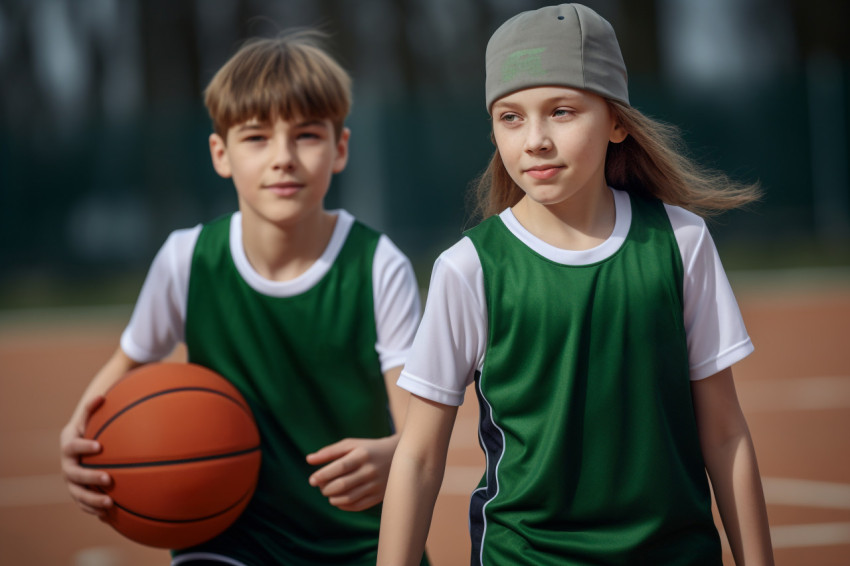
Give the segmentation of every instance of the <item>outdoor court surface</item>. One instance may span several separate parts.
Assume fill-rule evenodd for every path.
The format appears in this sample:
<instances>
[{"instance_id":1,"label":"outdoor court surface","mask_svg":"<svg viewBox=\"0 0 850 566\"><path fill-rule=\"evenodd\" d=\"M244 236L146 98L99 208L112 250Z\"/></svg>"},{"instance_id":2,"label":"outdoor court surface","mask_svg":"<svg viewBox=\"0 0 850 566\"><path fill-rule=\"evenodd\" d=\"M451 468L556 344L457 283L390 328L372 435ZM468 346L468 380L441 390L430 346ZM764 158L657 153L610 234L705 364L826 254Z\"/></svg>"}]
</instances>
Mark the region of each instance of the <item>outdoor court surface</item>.
<instances>
[{"instance_id":1,"label":"outdoor court surface","mask_svg":"<svg viewBox=\"0 0 850 566\"><path fill-rule=\"evenodd\" d=\"M738 392L754 438L763 477L777 562L781 566L850 566L850 277L779 273L756 279L731 276L756 352L734 368ZM167 552L131 544L93 518L77 510L68 497L58 471L58 434L89 379L116 347L118 336L129 314L128 308L0 315L0 566L154 566L168 564ZM480 476L482 459L476 436L477 408L472 394L460 411L450 450L449 465L429 540L429 550L434 566L469 564L466 516L468 496Z\"/></svg>"}]
</instances>

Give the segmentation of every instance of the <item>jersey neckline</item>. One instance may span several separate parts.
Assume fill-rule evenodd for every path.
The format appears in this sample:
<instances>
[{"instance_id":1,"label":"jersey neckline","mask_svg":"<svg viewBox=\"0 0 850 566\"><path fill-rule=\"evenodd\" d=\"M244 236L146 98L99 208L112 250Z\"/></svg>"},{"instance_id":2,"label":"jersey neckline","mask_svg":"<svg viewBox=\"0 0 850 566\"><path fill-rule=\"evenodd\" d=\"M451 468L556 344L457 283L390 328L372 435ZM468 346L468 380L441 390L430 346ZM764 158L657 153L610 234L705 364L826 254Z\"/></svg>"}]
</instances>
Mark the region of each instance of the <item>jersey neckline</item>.
<instances>
[{"instance_id":1,"label":"jersey neckline","mask_svg":"<svg viewBox=\"0 0 850 566\"><path fill-rule=\"evenodd\" d=\"M542 240L531 233L516 219L510 207L499 213L499 217L509 231L524 244L538 254L549 260L559 264L577 266L594 264L609 258L620 249L627 237L631 224L632 210L629 193L611 188L615 204L615 224L611 234L606 240L597 246L586 250L568 250L554 246Z\"/></svg>"},{"instance_id":2,"label":"jersey neckline","mask_svg":"<svg viewBox=\"0 0 850 566\"><path fill-rule=\"evenodd\" d=\"M339 253L354 222L354 217L343 209L328 211L338 217L330 240L322 254L306 271L294 279L286 281L274 281L261 276L250 263L245 253L242 238L242 214L238 211L233 213L230 224L229 243L231 256L238 272L245 282L254 290L265 295L276 297L292 297L303 293L315 286L330 269Z\"/></svg>"}]
</instances>

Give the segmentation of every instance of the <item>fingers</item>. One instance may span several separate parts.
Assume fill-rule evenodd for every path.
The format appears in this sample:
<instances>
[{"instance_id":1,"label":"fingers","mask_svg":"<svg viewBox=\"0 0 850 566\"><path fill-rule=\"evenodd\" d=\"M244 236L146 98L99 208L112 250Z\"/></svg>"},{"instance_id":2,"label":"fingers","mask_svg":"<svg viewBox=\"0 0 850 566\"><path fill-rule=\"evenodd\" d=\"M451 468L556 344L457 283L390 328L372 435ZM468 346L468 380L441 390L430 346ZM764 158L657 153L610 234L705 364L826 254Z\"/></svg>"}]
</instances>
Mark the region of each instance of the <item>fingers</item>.
<instances>
[{"instance_id":1,"label":"fingers","mask_svg":"<svg viewBox=\"0 0 850 566\"><path fill-rule=\"evenodd\" d=\"M62 470L67 486L72 498L83 508L109 508L112 504L111 498L101 491L111 486L111 477L104 471L84 468L75 464L63 462Z\"/></svg>"},{"instance_id":2,"label":"fingers","mask_svg":"<svg viewBox=\"0 0 850 566\"><path fill-rule=\"evenodd\" d=\"M85 486L90 486L93 488L98 488L107 489L111 484L111 478L105 471L85 468L77 465L67 465L63 467L63 474L66 480L70 485Z\"/></svg>"},{"instance_id":3,"label":"fingers","mask_svg":"<svg viewBox=\"0 0 850 566\"><path fill-rule=\"evenodd\" d=\"M329 503L341 509L348 511L357 511L365 509L382 501L387 482L381 480L377 469L369 463L357 468L350 473L337 477L320 488L321 493L328 498Z\"/></svg>"},{"instance_id":4,"label":"fingers","mask_svg":"<svg viewBox=\"0 0 850 566\"><path fill-rule=\"evenodd\" d=\"M341 479L361 469L368 460L368 453L363 450L354 450L334 460L329 464L321 468L310 476L308 480L311 486L322 488L323 493L332 483L343 484L346 482Z\"/></svg>"},{"instance_id":5,"label":"fingers","mask_svg":"<svg viewBox=\"0 0 850 566\"><path fill-rule=\"evenodd\" d=\"M379 479L377 469L369 463L359 466L344 474L339 475L327 482L316 486L320 488L321 493L327 497L332 497L354 492L362 486L377 482Z\"/></svg>"},{"instance_id":6,"label":"fingers","mask_svg":"<svg viewBox=\"0 0 850 566\"><path fill-rule=\"evenodd\" d=\"M93 490L85 486L68 482L67 485L71 496L81 509L90 514L103 518L107 515L109 509L112 505L112 500L109 496L102 492Z\"/></svg>"},{"instance_id":7,"label":"fingers","mask_svg":"<svg viewBox=\"0 0 850 566\"><path fill-rule=\"evenodd\" d=\"M354 490L339 496L328 497L329 503L345 511L361 511L377 504L383 500L385 485L378 482L370 482L369 484L363 485Z\"/></svg>"},{"instance_id":8,"label":"fingers","mask_svg":"<svg viewBox=\"0 0 850 566\"><path fill-rule=\"evenodd\" d=\"M111 477L106 473L99 470L91 470L77 466L64 466L63 471L67 487L72 498L85 512L102 517L104 517L113 503L112 499L102 491L111 485Z\"/></svg>"},{"instance_id":9,"label":"fingers","mask_svg":"<svg viewBox=\"0 0 850 566\"><path fill-rule=\"evenodd\" d=\"M61 467L66 480L79 484L102 486L109 486L109 476L104 472L81 467L79 461L81 456L100 453L101 447L97 441L79 438L74 438L63 441L61 448Z\"/></svg>"},{"instance_id":10,"label":"fingers","mask_svg":"<svg viewBox=\"0 0 850 566\"><path fill-rule=\"evenodd\" d=\"M81 466L79 462L81 456L96 454L101 451L101 445L96 441L79 437L72 431L63 431L61 443L61 468L67 487L72 498L83 511L102 518L106 516L108 509L112 504L111 498L102 491L111 485L111 478L107 473L101 470L89 469Z\"/></svg>"},{"instance_id":11,"label":"fingers","mask_svg":"<svg viewBox=\"0 0 850 566\"><path fill-rule=\"evenodd\" d=\"M359 511L373 506L383 500L389 467L396 441L390 437L380 439L347 439L327 446L307 456L307 462L315 465L325 463L326 465L315 472L309 478L310 485L317 487L332 505L347 511Z\"/></svg>"},{"instance_id":12,"label":"fingers","mask_svg":"<svg viewBox=\"0 0 850 566\"><path fill-rule=\"evenodd\" d=\"M345 439L326 446L315 452L306 456L307 462L312 465L321 465L335 460L344 456L354 448L355 444L351 439Z\"/></svg>"},{"instance_id":13,"label":"fingers","mask_svg":"<svg viewBox=\"0 0 850 566\"><path fill-rule=\"evenodd\" d=\"M364 456L358 459L354 451L344 458L337 460L313 474L310 479L311 485L318 487L323 495L328 498L329 503L345 511L360 511L373 506L382 501L386 485L386 478L381 478L378 468Z\"/></svg>"},{"instance_id":14,"label":"fingers","mask_svg":"<svg viewBox=\"0 0 850 566\"><path fill-rule=\"evenodd\" d=\"M67 487L72 498L80 507L83 511L103 518L113 503L112 499L102 491L111 485L111 479L107 473L99 470L91 470L76 466L66 466L63 470Z\"/></svg>"},{"instance_id":15,"label":"fingers","mask_svg":"<svg viewBox=\"0 0 850 566\"><path fill-rule=\"evenodd\" d=\"M72 458L76 460L82 456L96 454L101 451L101 446L98 441L76 437L74 438L66 439L62 442L61 451L63 458Z\"/></svg>"}]
</instances>

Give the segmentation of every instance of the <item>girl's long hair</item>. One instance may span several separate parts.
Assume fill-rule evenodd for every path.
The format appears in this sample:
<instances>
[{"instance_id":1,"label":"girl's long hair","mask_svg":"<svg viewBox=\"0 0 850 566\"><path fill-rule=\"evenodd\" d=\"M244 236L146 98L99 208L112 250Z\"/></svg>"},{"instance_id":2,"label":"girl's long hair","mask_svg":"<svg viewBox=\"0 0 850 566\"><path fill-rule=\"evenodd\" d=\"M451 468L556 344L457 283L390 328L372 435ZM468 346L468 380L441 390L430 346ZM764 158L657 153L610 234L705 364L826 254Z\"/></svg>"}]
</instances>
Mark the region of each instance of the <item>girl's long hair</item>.
<instances>
[{"instance_id":1,"label":"girl's long hair","mask_svg":"<svg viewBox=\"0 0 850 566\"><path fill-rule=\"evenodd\" d=\"M639 195L655 197L668 204L679 206L705 217L752 203L760 198L761 192L758 183L746 184L734 181L722 172L703 167L688 157L678 128L649 118L637 110L614 101L607 100L613 116L629 134L622 143L609 143L605 167L606 182L613 187ZM473 217L484 219L516 204L525 194L507 173L497 148L487 168L474 183Z\"/></svg>"}]
</instances>

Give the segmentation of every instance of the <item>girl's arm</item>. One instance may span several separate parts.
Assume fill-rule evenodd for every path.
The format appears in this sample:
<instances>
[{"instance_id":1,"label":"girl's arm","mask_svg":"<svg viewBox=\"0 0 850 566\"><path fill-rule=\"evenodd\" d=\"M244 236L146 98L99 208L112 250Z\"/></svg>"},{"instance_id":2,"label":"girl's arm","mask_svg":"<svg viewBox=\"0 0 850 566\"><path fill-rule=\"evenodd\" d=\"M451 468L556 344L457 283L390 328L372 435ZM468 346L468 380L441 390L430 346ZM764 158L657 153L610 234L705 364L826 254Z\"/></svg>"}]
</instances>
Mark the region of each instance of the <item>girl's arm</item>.
<instances>
[{"instance_id":1,"label":"girl's arm","mask_svg":"<svg viewBox=\"0 0 850 566\"><path fill-rule=\"evenodd\" d=\"M692 382L692 391L702 452L714 492L718 509L737 565L774 565L765 500L753 444L745 418L741 410L736 393L731 369L727 368L710 377Z\"/></svg>"},{"instance_id":2,"label":"girl's arm","mask_svg":"<svg viewBox=\"0 0 850 566\"><path fill-rule=\"evenodd\" d=\"M383 507L377 562L378 566L415 566L419 564L424 551L434 507L444 474L448 447L457 412L457 407L433 402L411 394L405 424L393 460Z\"/></svg>"}]
</instances>

